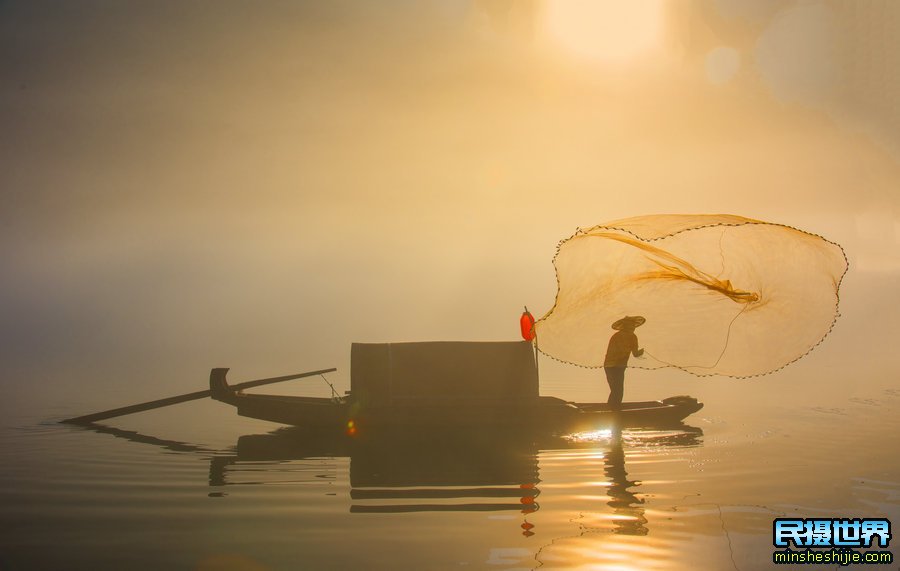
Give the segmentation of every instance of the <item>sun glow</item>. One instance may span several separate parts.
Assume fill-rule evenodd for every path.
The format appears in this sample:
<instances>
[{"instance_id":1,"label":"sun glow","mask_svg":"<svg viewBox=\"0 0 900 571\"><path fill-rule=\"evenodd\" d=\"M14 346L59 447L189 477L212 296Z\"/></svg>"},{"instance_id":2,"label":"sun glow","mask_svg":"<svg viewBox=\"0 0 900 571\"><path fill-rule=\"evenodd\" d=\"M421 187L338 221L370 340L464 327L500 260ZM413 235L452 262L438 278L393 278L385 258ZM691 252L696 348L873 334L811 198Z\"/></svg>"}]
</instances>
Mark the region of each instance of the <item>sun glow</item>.
<instances>
[{"instance_id":1,"label":"sun glow","mask_svg":"<svg viewBox=\"0 0 900 571\"><path fill-rule=\"evenodd\" d=\"M543 18L546 33L552 41L570 53L593 60L612 64L629 62L658 44L663 24L663 8L661 0L544 0Z\"/></svg>"},{"instance_id":2,"label":"sun glow","mask_svg":"<svg viewBox=\"0 0 900 571\"><path fill-rule=\"evenodd\" d=\"M602 429L599 430L580 432L567 435L564 438L569 441L578 443L585 442L601 442L610 440L612 436L612 429Z\"/></svg>"}]
</instances>

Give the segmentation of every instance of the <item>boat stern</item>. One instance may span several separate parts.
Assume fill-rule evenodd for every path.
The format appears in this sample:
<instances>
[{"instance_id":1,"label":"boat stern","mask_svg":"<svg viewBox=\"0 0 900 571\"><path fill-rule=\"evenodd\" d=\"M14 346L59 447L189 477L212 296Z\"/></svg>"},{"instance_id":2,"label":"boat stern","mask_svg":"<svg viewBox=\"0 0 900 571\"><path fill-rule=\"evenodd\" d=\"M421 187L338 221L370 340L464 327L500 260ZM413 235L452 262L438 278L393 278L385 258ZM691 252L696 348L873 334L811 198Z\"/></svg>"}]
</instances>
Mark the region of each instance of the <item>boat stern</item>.
<instances>
[{"instance_id":1,"label":"boat stern","mask_svg":"<svg viewBox=\"0 0 900 571\"><path fill-rule=\"evenodd\" d=\"M209 383L210 389L210 398L231 404L235 404L236 395L234 391L227 383L226 376L230 368L211 368Z\"/></svg>"},{"instance_id":2,"label":"boat stern","mask_svg":"<svg viewBox=\"0 0 900 571\"><path fill-rule=\"evenodd\" d=\"M677 407L684 413L682 419L702 409L704 405L697 398L686 395L679 395L666 398L662 402L665 404Z\"/></svg>"}]
</instances>

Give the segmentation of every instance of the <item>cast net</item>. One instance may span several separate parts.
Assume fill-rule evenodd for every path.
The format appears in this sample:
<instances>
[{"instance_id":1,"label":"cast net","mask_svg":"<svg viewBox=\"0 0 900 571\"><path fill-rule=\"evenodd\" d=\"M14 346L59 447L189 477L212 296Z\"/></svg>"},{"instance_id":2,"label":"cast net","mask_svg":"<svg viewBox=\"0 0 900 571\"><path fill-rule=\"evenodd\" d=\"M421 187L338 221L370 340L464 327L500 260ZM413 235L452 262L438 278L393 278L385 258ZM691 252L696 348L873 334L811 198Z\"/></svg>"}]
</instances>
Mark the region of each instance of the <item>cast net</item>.
<instances>
[{"instance_id":1,"label":"cast net","mask_svg":"<svg viewBox=\"0 0 900 571\"><path fill-rule=\"evenodd\" d=\"M758 376L775 371L809 353L830 331L838 315L839 287L848 264L842 247L821 237L787 226L729 215L652 215L619 220L579 231L560 243L554 261L559 286L554 307L534 325L540 351L560 361L587 367L602 367L613 323L626 315L646 317L646 323L635 331L646 354L628 365L641 368L675 367L700 376L715 374L736 377Z\"/></svg>"}]
</instances>

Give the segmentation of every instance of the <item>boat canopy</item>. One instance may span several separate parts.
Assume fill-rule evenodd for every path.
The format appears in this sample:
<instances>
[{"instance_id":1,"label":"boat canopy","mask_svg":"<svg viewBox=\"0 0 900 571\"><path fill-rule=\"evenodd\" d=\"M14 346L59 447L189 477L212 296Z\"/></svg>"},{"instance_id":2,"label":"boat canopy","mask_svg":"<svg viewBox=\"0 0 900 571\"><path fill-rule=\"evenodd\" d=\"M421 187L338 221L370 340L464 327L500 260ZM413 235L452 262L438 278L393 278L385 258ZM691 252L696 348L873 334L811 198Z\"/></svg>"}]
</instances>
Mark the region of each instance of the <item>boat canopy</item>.
<instances>
[{"instance_id":1,"label":"boat canopy","mask_svg":"<svg viewBox=\"0 0 900 571\"><path fill-rule=\"evenodd\" d=\"M466 401L483 400L537 399L539 394L538 378L532 344L524 341L511 342L422 342L400 343L353 343L351 349L351 390L358 402L371 406L390 406L406 403L412 399L426 401L434 399Z\"/></svg>"}]
</instances>

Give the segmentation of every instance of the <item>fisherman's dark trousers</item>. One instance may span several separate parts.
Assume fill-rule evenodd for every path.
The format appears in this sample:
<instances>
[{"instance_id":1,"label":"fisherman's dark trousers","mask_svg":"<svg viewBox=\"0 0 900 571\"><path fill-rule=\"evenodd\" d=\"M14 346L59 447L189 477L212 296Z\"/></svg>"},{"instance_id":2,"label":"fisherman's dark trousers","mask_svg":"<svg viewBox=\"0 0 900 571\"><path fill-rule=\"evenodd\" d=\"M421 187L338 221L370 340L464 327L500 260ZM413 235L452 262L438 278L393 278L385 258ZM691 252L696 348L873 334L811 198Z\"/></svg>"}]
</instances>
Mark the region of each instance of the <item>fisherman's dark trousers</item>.
<instances>
[{"instance_id":1,"label":"fisherman's dark trousers","mask_svg":"<svg viewBox=\"0 0 900 571\"><path fill-rule=\"evenodd\" d=\"M623 399L625 367L604 367L607 379L610 389L610 394L607 403L614 408L618 408L621 404Z\"/></svg>"}]
</instances>

